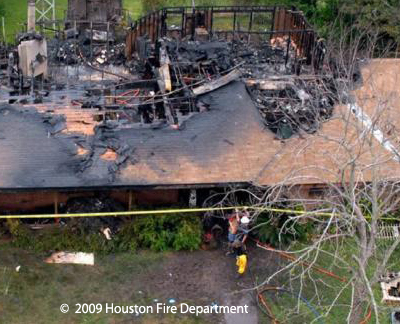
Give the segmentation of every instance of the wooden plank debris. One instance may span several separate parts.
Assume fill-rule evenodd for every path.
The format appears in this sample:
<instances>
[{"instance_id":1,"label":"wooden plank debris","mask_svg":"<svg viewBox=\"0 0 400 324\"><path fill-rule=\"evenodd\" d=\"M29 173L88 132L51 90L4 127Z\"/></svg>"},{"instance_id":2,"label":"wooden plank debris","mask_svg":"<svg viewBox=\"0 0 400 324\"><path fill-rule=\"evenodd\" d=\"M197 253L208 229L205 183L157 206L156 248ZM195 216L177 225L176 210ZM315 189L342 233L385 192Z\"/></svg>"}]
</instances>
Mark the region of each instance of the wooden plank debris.
<instances>
[{"instance_id":1,"label":"wooden plank debris","mask_svg":"<svg viewBox=\"0 0 400 324\"><path fill-rule=\"evenodd\" d=\"M237 80L241 77L241 73L239 70L235 69L234 70L227 74L217 79L211 81L198 87L194 88L193 88L192 92L193 90L194 95L198 96L213 91L226 85L233 81Z\"/></svg>"}]
</instances>

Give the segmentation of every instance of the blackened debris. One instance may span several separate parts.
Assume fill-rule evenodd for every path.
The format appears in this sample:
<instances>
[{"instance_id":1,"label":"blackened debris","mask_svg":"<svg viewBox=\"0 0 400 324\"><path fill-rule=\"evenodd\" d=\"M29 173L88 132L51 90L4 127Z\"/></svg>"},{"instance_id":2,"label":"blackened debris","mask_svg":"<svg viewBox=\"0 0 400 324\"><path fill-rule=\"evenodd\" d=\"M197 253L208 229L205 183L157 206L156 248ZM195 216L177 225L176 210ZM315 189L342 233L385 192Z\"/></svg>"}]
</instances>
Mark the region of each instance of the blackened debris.
<instances>
[{"instance_id":1,"label":"blackened debris","mask_svg":"<svg viewBox=\"0 0 400 324\"><path fill-rule=\"evenodd\" d=\"M180 65L185 65L189 68L192 68L194 73L197 73L199 66L204 68L207 66L211 68L213 73L230 69L234 65L232 56L230 52L230 47L228 43L223 41L197 42L199 41L178 42L165 40L169 56L172 61Z\"/></svg>"},{"instance_id":2,"label":"blackened debris","mask_svg":"<svg viewBox=\"0 0 400 324\"><path fill-rule=\"evenodd\" d=\"M338 101L337 93L334 92L327 86L331 80L322 78L314 78L310 80L295 79L278 82L270 82L267 86L255 83L252 85L248 85L248 90L261 114L265 121L266 126L280 138L285 139L289 138L294 134L299 132L312 133L316 132L324 121L328 120L332 115L334 106Z\"/></svg>"},{"instance_id":3,"label":"blackened debris","mask_svg":"<svg viewBox=\"0 0 400 324\"><path fill-rule=\"evenodd\" d=\"M24 41L32 40L36 40L40 41L44 39L44 38L42 35L35 32L28 32L20 34L19 34L17 38L19 44L20 43Z\"/></svg>"},{"instance_id":4,"label":"blackened debris","mask_svg":"<svg viewBox=\"0 0 400 324\"><path fill-rule=\"evenodd\" d=\"M389 290L388 292L389 296L396 297L400 297L400 282L395 286L390 286Z\"/></svg>"},{"instance_id":5,"label":"blackened debris","mask_svg":"<svg viewBox=\"0 0 400 324\"><path fill-rule=\"evenodd\" d=\"M93 197L73 198L68 200L62 211L64 213L70 214L85 213L92 213L113 212L124 211L125 207L117 201L104 195L100 195L99 197ZM110 228L112 232L116 232L119 228L122 222L121 218L117 217L84 217L70 221L72 226L86 233L98 232L105 228ZM68 221L67 219L63 219L64 223Z\"/></svg>"},{"instance_id":6,"label":"blackened debris","mask_svg":"<svg viewBox=\"0 0 400 324\"><path fill-rule=\"evenodd\" d=\"M76 39L68 39L64 41L56 39L50 40L48 44L51 61L69 65L73 65L83 63L83 58L94 64L103 65L107 64L122 65L125 63L125 54L124 56L125 47L125 43L114 43L114 40L109 39L112 44L108 46L102 43L90 45L84 37L80 37Z\"/></svg>"}]
</instances>

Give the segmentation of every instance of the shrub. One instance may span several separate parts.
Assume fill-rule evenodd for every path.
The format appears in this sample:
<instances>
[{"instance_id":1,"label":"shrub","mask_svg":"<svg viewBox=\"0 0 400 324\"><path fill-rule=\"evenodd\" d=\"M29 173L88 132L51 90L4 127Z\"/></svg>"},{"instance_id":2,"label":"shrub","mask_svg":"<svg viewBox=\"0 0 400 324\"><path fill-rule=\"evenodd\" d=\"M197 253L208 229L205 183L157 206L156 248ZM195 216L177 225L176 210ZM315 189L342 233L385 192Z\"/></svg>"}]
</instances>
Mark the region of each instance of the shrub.
<instances>
[{"instance_id":1,"label":"shrub","mask_svg":"<svg viewBox=\"0 0 400 324\"><path fill-rule=\"evenodd\" d=\"M284 247L294 240L303 241L307 240L309 234L313 228L313 224L309 222L301 224L297 221L289 220L290 214L284 214L264 212L258 216L256 233L260 242L266 243L276 247Z\"/></svg>"},{"instance_id":2,"label":"shrub","mask_svg":"<svg viewBox=\"0 0 400 324\"><path fill-rule=\"evenodd\" d=\"M69 227L60 229L46 230L35 233L22 226L18 235L14 235L13 244L18 247L29 249L39 252L48 251L71 251L94 252L110 252L118 249L118 240L106 241L101 233L95 233L85 234L81 231L77 232Z\"/></svg>"},{"instance_id":3,"label":"shrub","mask_svg":"<svg viewBox=\"0 0 400 324\"><path fill-rule=\"evenodd\" d=\"M155 251L163 251L171 249L178 250L195 250L200 246L202 233L202 225L199 216L179 214L174 214L170 215L158 215L133 218L128 222L125 223L109 242L102 233L95 231L89 232L87 228L87 222L75 222L60 229L45 230L38 232L31 231L26 227L17 223L10 230L14 238L13 242L14 246L37 251L75 251L105 253L129 251L134 251L138 248L148 248Z\"/></svg>"},{"instance_id":4,"label":"shrub","mask_svg":"<svg viewBox=\"0 0 400 324\"><path fill-rule=\"evenodd\" d=\"M141 247L149 248L156 251L164 251L172 248L176 250L193 250L198 248L201 242L202 227L200 219L197 215L172 214L170 215L160 215L141 217L134 221L134 230L137 234L138 244Z\"/></svg>"},{"instance_id":5,"label":"shrub","mask_svg":"<svg viewBox=\"0 0 400 324\"><path fill-rule=\"evenodd\" d=\"M6 226L11 235L18 235L18 233L20 229L20 221L17 219L7 219L6 222Z\"/></svg>"},{"instance_id":6,"label":"shrub","mask_svg":"<svg viewBox=\"0 0 400 324\"><path fill-rule=\"evenodd\" d=\"M173 248L176 250L193 250L198 248L201 243L201 235L202 233L200 224L196 224L187 220L183 220L182 224L179 228L175 236L173 244Z\"/></svg>"}]
</instances>

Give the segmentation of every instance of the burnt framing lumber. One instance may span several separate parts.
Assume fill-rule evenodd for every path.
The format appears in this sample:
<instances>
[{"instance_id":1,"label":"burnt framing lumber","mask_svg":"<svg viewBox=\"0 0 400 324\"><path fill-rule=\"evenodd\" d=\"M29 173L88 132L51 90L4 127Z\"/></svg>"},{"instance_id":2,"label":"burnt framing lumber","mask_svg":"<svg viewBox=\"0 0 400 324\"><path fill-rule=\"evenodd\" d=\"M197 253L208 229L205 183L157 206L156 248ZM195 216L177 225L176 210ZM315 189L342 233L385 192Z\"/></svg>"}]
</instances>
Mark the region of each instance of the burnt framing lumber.
<instances>
[{"instance_id":1,"label":"burnt framing lumber","mask_svg":"<svg viewBox=\"0 0 400 324\"><path fill-rule=\"evenodd\" d=\"M189 7L168 7L152 12L133 23L128 31L126 41L126 57L129 61L137 50L137 39L146 35L153 44L160 38L168 36L180 39L187 37L195 40L197 30L201 29L210 39L215 36L233 39L238 36L247 36L248 41L256 41L260 39L272 41L279 38L296 45L296 58L304 59L307 65L314 63L314 57L319 57L318 47L316 47L317 35L305 18L301 11L290 10L284 7L270 6L200 6L195 8ZM239 15L248 17L249 22L246 31L236 29L237 20ZM232 29L218 29L216 21L221 18L226 20L232 18ZM263 26L262 30L255 28L255 17L260 14L268 15L269 19L262 22ZM174 19L174 28L168 25L168 18Z\"/></svg>"}]
</instances>

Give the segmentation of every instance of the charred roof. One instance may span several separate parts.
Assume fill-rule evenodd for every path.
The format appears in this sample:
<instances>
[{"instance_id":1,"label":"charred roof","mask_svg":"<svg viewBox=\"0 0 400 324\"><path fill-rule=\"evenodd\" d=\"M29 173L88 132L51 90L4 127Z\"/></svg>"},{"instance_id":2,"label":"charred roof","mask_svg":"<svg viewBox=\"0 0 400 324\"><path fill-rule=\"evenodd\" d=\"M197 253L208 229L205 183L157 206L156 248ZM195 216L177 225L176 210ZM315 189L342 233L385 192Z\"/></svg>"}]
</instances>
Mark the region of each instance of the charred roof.
<instances>
[{"instance_id":1,"label":"charred roof","mask_svg":"<svg viewBox=\"0 0 400 324\"><path fill-rule=\"evenodd\" d=\"M148 15L132 25L125 42L106 30L67 31L48 41L49 79L28 78L19 74L18 65L11 54L8 69L8 90L0 89L4 102L0 109L0 154L1 158L0 189L33 188L72 188L110 186L136 187L224 185L235 183L275 184L286 179L296 168L305 172L295 179L297 183L321 183L321 170L335 167L323 152L340 149L316 134L343 132L345 127L338 119L338 105L343 97L342 80L323 70L325 48L299 12L274 7L201 7L191 11L186 8L166 8ZM218 15L232 15L234 29L224 30L225 25L218 25ZM313 158L320 159L315 169ZM184 20L169 20L177 16Z\"/></svg>"}]
</instances>

